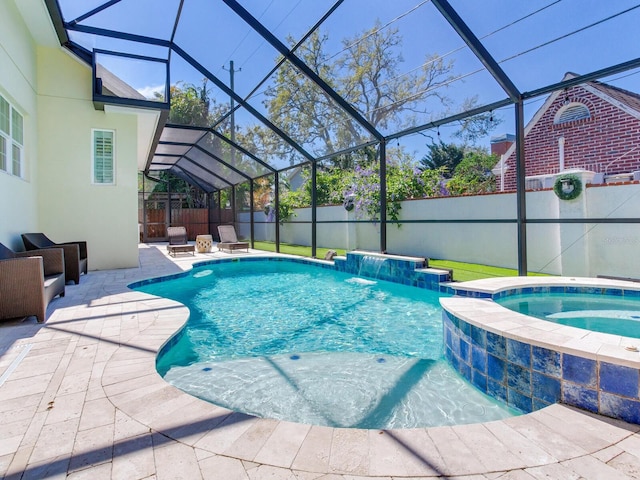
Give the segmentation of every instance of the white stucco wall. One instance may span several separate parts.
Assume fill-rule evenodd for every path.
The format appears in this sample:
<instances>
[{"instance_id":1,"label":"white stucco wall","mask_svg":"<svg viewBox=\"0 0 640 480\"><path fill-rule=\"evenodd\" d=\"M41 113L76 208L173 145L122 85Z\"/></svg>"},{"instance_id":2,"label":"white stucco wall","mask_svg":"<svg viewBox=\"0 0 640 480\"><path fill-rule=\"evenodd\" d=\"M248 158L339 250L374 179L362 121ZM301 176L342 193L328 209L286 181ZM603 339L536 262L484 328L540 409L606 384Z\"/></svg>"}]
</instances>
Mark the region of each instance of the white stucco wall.
<instances>
[{"instance_id":1,"label":"white stucco wall","mask_svg":"<svg viewBox=\"0 0 640 480\"><path fill-rule=\"evenodd\" d=\"M117 114L94 110L91 94L91 69L58 46L57 39L43 2L31 0L18 3L8 0L0 2L0 92L24 117L24 156L23 179L0 171L0 241L14 250L23 250L20 233L42 231L55 241L87 240L90 270L100 269L134 267L138 265L137 174L138 160L145 157L158 113L131 109L120 109ZM116 186L91 185L91 156L92 128L116 130Z\"/></svg>"},{"instance_id":2,"label":"white stucco wall","mask_svg":"<svg viewBox=\"0 0 640 480\"><path fill-rule=\"evenodd\" d=\"M131 114L108 113L94 109L91 94L91 69L60 49L38 47L38 88L39 174L41 179L38 190L39 228L55 241L87 240L88 244L90 270L133 267L138 265L137 172L138 141L136 116ZM104 129L115 130L116 185L93 185L91 180L92 156L92 129Z\"/></svg>"},{"instance_id":3,"label":"white stucco wall","mask_svg":"<svg viewBox=\"0 0 640 480\"><path fill-rule=\"evenodd\" d=\"M480 221L493 219L512 220L516 218L516 194L511 193L476 196L403 201L400 220L478 220L478 223L402 223L400 229L390 223L387 230L387 253L462 261L512 268L517 268L517 226L516 222L502 223L484 223ZM590 276L604 275L640 278L640 226L636 223L603 223L599 224L563 223L527 223L528 271L554 274ZM640 184L586 188L579 198L569 202L559 200L552 190L526 192L527 219L640 218ZM379 251L380 224L318 223L318 246ZM310 224L286 224L281 227L280 238L282 242L310 245ZM342 206L318 207L317 216L318 221L355 219L355 214L346 212ZM256 226L256 239L274 240L273 223ZM310 220L310 209L298 209L292 221ZM264 214L256 213L256 221L264 221ZM269 229L269 234L265 236L265 227Z\"/></svg>"},{"instance_id":4,"label":"white stucco wall","mask_svg":"<svg viewBox=\"0 0 640 480\"><path fill-rule=\"evenodd\" d=\"M22 18L12 1L1 1L0 6L0 92L24 117L24 179L19 178L0 171L0 242L15 250L24 250L19 234L37 228L37 174L36 161L38 154L36 78L37 65L35 45Z\"/></svg>"}]
</instances>

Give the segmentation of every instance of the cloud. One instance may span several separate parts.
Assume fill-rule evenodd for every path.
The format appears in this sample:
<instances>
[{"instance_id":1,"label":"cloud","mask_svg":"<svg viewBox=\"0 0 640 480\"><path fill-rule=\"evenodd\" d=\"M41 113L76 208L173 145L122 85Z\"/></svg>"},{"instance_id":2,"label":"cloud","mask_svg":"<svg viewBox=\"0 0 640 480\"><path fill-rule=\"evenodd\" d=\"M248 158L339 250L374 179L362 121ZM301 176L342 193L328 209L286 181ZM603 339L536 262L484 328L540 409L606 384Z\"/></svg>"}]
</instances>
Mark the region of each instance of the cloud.
<instances>
[{"instance_id":1,"label":"cloud","mask_svg":"<svg viewBox=\"0 0 640 480\"><path fill-rule=\"evenodd\" d=\"M156 93L160 93L160 94L164 95L165 91L165 86L163 83L162 85L152 86L145 86L136 90L146 98L152 100L156 100Z\"/></svg>"}]
</instances>

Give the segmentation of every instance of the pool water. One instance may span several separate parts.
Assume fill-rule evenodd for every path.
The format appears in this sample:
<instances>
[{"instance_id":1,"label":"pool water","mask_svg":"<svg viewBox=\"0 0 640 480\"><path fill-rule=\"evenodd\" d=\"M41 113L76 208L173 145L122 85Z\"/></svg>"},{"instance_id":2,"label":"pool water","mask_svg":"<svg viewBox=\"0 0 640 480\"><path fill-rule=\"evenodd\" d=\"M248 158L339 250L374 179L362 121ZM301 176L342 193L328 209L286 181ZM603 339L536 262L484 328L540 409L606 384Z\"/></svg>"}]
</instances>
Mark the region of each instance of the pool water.
<instances>
[{"instance_id":1,"label":"pool water","mask_svg":"<svg viewBox=\"0 0 640 480\"><path fill-rule=\"evenodd\" d=\"M501 305L512 310L544 320L593 331L613 334L636 338L640 338L640 297L632 298L626 298L621 296L590 294L574 294L548 293L546 294L524 294L507 296L495 301Z\"/></svg>"},{"instance_id":2,"label":"pool water","mask_svg":"<svg viewBox=\"0 0 640 480\"><path fill-rule=\"evenodd\" d=\"M262 260L219 263L198 267L180 278L143 285L136 290L174 299L188 306L192 315L178 341L157 358L157 370L168 382L193 395L224 407L258 416L326 426L364 428L404 428L479 422L499 419L517 414L513 410L478 391L452 369L443 357L442 321L437 292L393 283L360 278L301 263Z\"/></svg>"}]
</instances>

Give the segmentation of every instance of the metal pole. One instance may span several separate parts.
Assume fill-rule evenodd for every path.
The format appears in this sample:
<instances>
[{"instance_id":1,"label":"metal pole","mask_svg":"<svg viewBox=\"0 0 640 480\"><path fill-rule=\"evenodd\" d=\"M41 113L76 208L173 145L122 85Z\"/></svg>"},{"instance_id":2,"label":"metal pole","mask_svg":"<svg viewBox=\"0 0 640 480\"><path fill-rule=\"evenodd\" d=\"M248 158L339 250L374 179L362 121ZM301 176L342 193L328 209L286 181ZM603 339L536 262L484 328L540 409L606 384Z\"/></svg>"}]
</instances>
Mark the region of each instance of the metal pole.
<instances>
[{"instance_id":1,"label":"metal pole","mask_svg":"<svg viewBox=\"0 0 640 480\"><path fill-rule=\"evenodd\" d=\"M235 186L231 186L231 196L232 222L235 226L237 222L236 209L236 190Z\"/></svg>"},{"instance_id":2,"label":"metal pole","mask_svg":"<svg viewBox=\"0 0 640 480\"><path fill-rule=\"evenodd\" d=\"M527 245L526 238L527 234L526 223L526 190L525 179L526 175L525 152L524 117L524 103L521 97L515 104L516 148L516 179L517 219L518 259L518 274L521 276L526 276L528 271L527 264Z\"/></svg>"},{"instance_id":3,"label":"metal pole","mask_svg":"<svg viewBox=\"0 0 640 480\"><path fill-rule=\"evenodd\" d=\"M250 210L250 237L251 247L253 250L255 241L254 238L254 188L253 179L249 180Z\"/></svg>"},{"instance_id":4,"label":"metal pole","mask_svg":"<svg viewBox=\"0 0 640 480\"><path fill-rule=\"evenodd\" d=\"M230 140L235 144L235 104L233 96L230 96L230 107L231 111L230 120ZM230 60L229 64L230 82L230 90L235 93L234 86L234 73L241 71L241 68L236 70L234 68L234 61ZM235 150L232 146L231 151L231 155L230 157L232 165L236 166L235 165ZM224 65L222 69L226 69Z\"/></svg>"},{"instance_id":5,"label":"metal pole","mask_svg":"<svg viewBox=\"0 0 640 480\"><path fill-rule=\"evenodd\" d=\"M275 171L274 176L274 184L275 195L274 200L275 216L274 214L275 222L275 234L276 252L280 254L280 234L279 225L280 221L279 210L279 173Z\"/></svg>"},{"instance_id":6,"label":"metal pole","mask_svg":"<svg viewBox=\"0 0 640 480\"><path fill-rule=\"evenodd\" d=\"M387 202L386 195L387 197L386 168L386 140L384 140L380 143L379 156L380 196L380 249L381 253L386 253L387 247L387 214L386 210Z\"/></svg>"},{"instance_id":7,"label":"metal pole","mask_svg":"<svg viewBox=\"0 0 640 480\"><path fill-rule=\"evenodd\" d=\"M312 223L311 228L311 244L312 249L311 254L312 258L316 258L317 250L317 190L316 192L317 184L317 167L316 162L312 162L311 165L311 219Z\"/></svg>"},{"instance_id":8,"label":"metal pole","mask_svg":"<svg viewBox=\"0 0 640 480\"><path fill-rule=\"evenodd\" d=\"M221 201L222 199L221 194L221 190L217 190L217 205L218 213L217 222L217 226L221 225L222 223L222 210Z\"/></svg>"}]
</instances>

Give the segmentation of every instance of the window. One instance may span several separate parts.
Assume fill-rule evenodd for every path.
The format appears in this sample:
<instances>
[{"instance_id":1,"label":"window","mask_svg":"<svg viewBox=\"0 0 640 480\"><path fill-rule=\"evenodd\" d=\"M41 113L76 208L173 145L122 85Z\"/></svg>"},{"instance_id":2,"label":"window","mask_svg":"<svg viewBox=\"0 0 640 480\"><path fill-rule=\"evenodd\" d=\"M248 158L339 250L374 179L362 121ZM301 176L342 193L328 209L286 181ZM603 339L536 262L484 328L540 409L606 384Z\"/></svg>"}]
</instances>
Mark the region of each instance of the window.
<instances>
[{"instance_id":1,"label":"window","mask_svg":"<svg viewBox=\"0 0 640 480\"><path fill-rule=\"evenodd\" d=\"M591 118L590 112L587 106L581 103L571 103L563 107L556 113L554 120L554 124L558 125L575 121L581 120L585 120Z\"/></svg>"},{"instance_id":2,"label":"window","mask_svg":"<svg viewBox=\"0 0 640 480\"><path fill-rule=\"evenodd\" d=\"M115 184L115 166L114 143L115 132L110 130L99 130L93 129L93 178L92 182L96 184L111 185Z\"/></svg>"},{"instance_id":3,"label":"window","mask_svg":"<svg viewBox=\"0 0 640 480\"><path fill-rule=\"evenodd\" d=\"M6 99L0 96L0 170L10 173L21 178L22 172L24 142L23 133L24 129L23 120L23 116L14 108L10 104Z\"/></svg>"}]
</instances>

